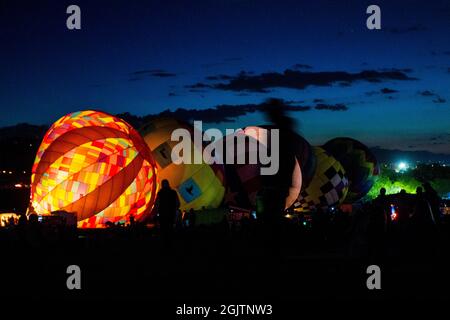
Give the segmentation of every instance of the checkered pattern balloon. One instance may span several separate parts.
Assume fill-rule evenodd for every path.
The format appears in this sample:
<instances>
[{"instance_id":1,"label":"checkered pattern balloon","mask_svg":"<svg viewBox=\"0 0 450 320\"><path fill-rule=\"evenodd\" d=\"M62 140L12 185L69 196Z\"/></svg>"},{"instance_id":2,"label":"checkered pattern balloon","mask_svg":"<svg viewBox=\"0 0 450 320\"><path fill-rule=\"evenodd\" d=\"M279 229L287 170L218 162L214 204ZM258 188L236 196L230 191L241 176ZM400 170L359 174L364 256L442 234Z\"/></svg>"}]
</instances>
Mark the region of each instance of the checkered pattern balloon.
<instances>
[{"instance_id":1,"label":"checkered pattern balloon","mask_svg":"<svg viewBox=\"0 0 450 320\"><path fill-rule=\"evenodd\" d=\"M151 153L141 137L131 126L122 120L102 112L88 110L69 114L56 121L46 134L39 148L32 171L31 199L34 210L39 214L48 214L54 211L64 211L76 213L79 228L95 228L104 227L107 222L126 222L132 214L138 220L143 218L153 206L157 189L155 165Z\"/></svg>"},{"instance_id":2,"label":"checkered pattern balloon","mask_svg":"<svg viewBox=\"0 0 450 320\"><path fill-rule=\"evenodd\" d=\"M326 209L332 206L342 203L345 198L348 191L348 182L344 169L340 163L323 149L319 147L314 147L314 154L315 152L317 162L316 171L312 180L308 186L302 191L294 204L294 210L299 211L312 211L318 209Z\"/></svg>"},{"instance_id":3,"label":"checkered pattern balloon","mask_svg":"<svg viewBox=\"0 0 450 320\"><path fill-rule=\"evenodd\" d=\"M376 177L379 173L379 169L376 158L369 148L360 142L351 138L347 138L336 138L331 140L324 144L323 148L332 155L342 164L346 171L347 176L349 180L349 191L346 198L346 201L354 202L366 195L373 185Z\"/></svg>"}]
</instances>

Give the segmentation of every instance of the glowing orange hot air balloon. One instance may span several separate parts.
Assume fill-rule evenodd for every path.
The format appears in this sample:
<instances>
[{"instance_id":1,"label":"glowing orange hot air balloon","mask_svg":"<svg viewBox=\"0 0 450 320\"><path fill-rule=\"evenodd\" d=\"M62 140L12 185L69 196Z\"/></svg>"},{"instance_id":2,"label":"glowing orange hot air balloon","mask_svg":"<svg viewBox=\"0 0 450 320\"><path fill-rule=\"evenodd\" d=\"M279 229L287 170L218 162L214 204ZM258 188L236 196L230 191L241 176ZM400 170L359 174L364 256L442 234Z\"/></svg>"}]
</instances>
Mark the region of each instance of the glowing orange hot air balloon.
<instances>
[{"instance_id":1,"label":"glowing orange hot air balloon","mask_svg":"<svg viewBox=\"0 0 450 320\"><path fill-rule=\"evenodd\" d=\"M104 227L107 222L126 222L132 214L137 220L142 219L153 206L157 189L155 165L150 151L138 132L123 120L102 112L88 110L69 114L56 121L46 134L39 148L32 171L31 199L34 210L39 214L48 214L54 211L64 211L77 213L78 227L87 228Z\"/></svg>"}]
</instances>

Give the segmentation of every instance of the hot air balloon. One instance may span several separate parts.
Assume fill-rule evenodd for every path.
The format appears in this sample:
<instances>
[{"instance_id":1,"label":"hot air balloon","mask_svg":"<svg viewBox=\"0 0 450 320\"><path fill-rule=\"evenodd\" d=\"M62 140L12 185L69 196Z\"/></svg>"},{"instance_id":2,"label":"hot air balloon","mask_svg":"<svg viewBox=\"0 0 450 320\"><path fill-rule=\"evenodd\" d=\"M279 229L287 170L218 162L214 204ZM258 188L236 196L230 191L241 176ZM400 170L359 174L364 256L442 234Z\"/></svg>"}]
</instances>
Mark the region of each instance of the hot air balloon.
<instances>
[{"instance_id":1,"label":"hot air balloon","mask_svg":"<svg viewBox=\"0 0 450 320\"><path fill-rule=\"evenodd\" d=\"M255 207L257 194L263 187L263 178L261 174L261 168L264 166L257 154L263 150L264 154L271 153L271 148L270 133L271 127L265 126L249 126L240 131L235 134L235 139L228 149L225 149L225 153L230 153L230 148L234 148L234 164L226 164L226 170L228 186L228 192L224 201L230 204L248 208ZM296 156L289 193L286 199L285 206L287 208L291 206L297 198L302 186L303 177L302 176L301 161L309 156L302 156L303 144L304 139L299 136L293 143L293 147ZM246 161L245 163L238 163L238 159L240 155L236 150L241 150L244 154ZM231 136L226 136L224 145L226 145ZM259 160L250 164L251 158ZM242 148L237 148L240 142ZM310 150L304 150L306 154ZM241 138L246 136L246 140Z\"/></svg>"},{"instance_id":2,"label":"hot air balloon","mask_svg":"<svg viewBox=\"0 0 450 320\"><path fill-rule=\"evenodd\" d=\"M300 166L302 177L302 187L304 188L308 186L314 175L316 167L316 158L312 147L307 140L297 133L293 133L291 137L292 139L291 144L291 148L293 151ZM258 127L269 129L276 128L271 125L262 125Z\"/></svg>"},{"instance_id":3,"label":"hot air balloon","mask_svg":"<svg viewBox=\"0 0 450 320\"><path fill-rule=\"evenodd\" d=\"M142 127L140 131L146 143L149 147L156 162L158 173L158 180L167 179L172 187L177 191L180 199L180 209L185 210L193 209L196 210L204 208L217 208L222 202L225 192L225 178L224 169L222 164L209 164L204 162L202 155L202 147L197 146L191 140L191 152L192 160L197 154L202 160L200 164L191 163L186 163L176 164L172 162L171 152L173 148L180 142L171 140L172 132L176 129L185 129L189 131L191 137L194 137L194 133L197 129L185 122L169 118L159 118L150 121Z\"/></svg>"},{"instance_id":4,"label":"hot air balloon","mask_svg":"<svg viewBox=\"0 0 450 320\"><path fill-rule=\"evenodd\" d=\"M351 138L336 138L327 142L323 147L326 150L336 158L344 167L349 181L349 190L345 201L354 202L364 197L374 184L375 177L379 174L379 169L376 158L367 146L358 141Z\"/></svg>"},{"instance_id":5,"label":"hot air balloon","mask_svg":"<svg viewBox=\"0 0 450 320\"><path fill-rule=\"evenodd\" d=\"M43 215L56 211L65 211L77 214L78 228L95 228L104 227L107 223L126 222L132 215L138 220L144 218L154 204L157 188L155 165L150 151L137 131L121 119L102 112L88 110L68 114L53 124L44 137L38 151L32 171L31 200L32 206L36 213Z\"/></svg>"},{"instance_id":6,"label":"hot air balloon","mask_svg":"<svg viewBox=\"0 0 450 320\"><path fill-rule=\"evenodd\" d=\"M342 203L345 198L348 191L348 181L345 175L345 171L339 161L329 154L323 149L319 147L313 147L317 162L316 171L310 183L306 188L302 190L298 198L295 202L293 207L295 211L313 211L317 209L325 209Z\"/></svg>"}]
</instances>

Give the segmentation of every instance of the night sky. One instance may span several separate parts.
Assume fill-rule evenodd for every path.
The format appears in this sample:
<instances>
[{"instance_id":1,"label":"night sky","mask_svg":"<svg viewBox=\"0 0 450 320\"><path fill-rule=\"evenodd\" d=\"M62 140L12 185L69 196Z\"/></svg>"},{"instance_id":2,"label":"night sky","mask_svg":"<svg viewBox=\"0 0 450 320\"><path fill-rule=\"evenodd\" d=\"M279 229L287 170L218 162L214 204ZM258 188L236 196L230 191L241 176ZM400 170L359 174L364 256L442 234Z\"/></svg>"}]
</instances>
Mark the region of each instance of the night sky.
<instances>
[{"instance_id":1,"label":"night sky","mask_svg":"<svg viewBox=\"0 0 450 320\"><path fill-rule=\"evenodd\" d=\"M208 127L233 128L264 123L264 117L257 111L260 104L269 97L282 98L292 109L291 113L298 121L298 130L313 144L320 144L335 136L351 136L373 146L406 150L427 150L450 154L450 1L282 1L246 0L168 1L35 1L30 4L19 1L3 1L0 5L0 39L1 43L0 102L2 110L0 126L7 126L22 122L37 124L50 124L68 112L92 108L114 113L129 112L136 115L156 114L166 109L174 111L178 108L192 109L192 119L209 121ZM382 12L382 30L366 29L366 7L371 4L379 4ZM66 29L66 7L74 3L81 7L82 30ZM221 106L215 113L200 111Z\"/></svg>"}]
</instances>

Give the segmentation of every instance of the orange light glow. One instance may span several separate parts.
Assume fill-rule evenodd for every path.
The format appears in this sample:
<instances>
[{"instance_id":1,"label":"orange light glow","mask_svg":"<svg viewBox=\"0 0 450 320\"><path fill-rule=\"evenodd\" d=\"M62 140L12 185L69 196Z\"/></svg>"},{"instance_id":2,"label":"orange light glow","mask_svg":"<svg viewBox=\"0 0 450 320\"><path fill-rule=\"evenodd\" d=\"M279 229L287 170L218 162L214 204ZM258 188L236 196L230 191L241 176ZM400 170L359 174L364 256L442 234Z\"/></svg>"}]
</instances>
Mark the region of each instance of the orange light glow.
<instances>
[{"instance_id":1,"label":"orange light glow","mask_svg":"<svg viewBox=\"0 0 450 320\"><path fill-rule=\"evenodd\" d=\"M107 222L127 222L131 214L138 220L148 213L153 205L157 187L154 161L148 148L138 133L127 123L113 116L98 111L83 111L69 114L58 120L47 132L38 151L32 171L32 179L31 192L33 209L39 214L44 215L59 210L77 213L78 227L89 228L104 227Z\"/></svg>"}]
</instances>

